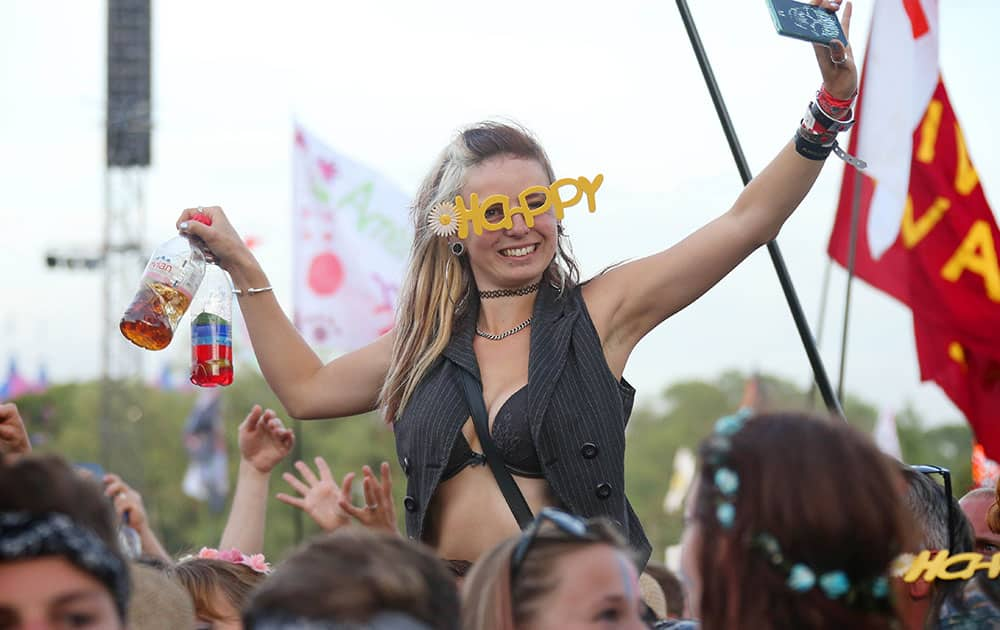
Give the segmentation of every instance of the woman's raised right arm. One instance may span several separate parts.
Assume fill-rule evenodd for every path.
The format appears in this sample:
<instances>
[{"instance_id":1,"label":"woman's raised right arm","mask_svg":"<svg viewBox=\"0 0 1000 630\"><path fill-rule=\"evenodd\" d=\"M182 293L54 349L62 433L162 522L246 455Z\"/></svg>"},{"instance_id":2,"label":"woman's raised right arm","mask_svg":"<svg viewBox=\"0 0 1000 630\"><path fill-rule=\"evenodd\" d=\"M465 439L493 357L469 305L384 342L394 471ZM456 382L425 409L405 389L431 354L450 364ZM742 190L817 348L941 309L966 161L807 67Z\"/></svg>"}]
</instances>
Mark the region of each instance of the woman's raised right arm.
<instances>
[{"instance_id":1,"label":"woman's raised right arm","mask_svg":"<svg viewBox=\"0 0 1000 630\"><path fill-rule=\"evenodd\" d=\"M181 232L202 239L223 268L231 275L234 285L244 293L238 298L254 351L265 379L291 417L302 419L334 418L359 414L376 409L378 394L385 380L392 349L392 331L369 345L340 357L325 365L305 341L282 310L272 291L248 295L245 289L271 286L267 277L254 256L227 219L221 208L215 206L185 209L176 223ZM212 226L188 220L198 212L211 218Z\"/></svg>"}]
</instances>

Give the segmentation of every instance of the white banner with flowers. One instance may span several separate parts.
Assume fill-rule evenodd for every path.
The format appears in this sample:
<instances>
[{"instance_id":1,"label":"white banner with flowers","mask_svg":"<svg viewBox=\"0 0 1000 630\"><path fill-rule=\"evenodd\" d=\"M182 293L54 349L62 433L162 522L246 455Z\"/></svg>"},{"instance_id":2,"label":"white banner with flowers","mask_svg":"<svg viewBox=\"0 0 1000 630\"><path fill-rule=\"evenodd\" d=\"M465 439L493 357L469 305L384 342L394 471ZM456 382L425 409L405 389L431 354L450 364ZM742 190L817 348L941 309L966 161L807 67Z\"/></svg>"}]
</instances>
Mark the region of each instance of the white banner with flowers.
<instances>
[{"instance_id":1,"label":"white banner with flowers","mask_svg":"<svg viewBox=\"0 0 1000 630\"><path fill-rule=\"evenodd\" d=\"M300 125L295 125L293 179L293 292L295 325L314 348L350 351L373 341L392 327L396 302L411 241L411 231L408 221L410 198L376 172L332 150Z\"/></svg>"}]
</instances>

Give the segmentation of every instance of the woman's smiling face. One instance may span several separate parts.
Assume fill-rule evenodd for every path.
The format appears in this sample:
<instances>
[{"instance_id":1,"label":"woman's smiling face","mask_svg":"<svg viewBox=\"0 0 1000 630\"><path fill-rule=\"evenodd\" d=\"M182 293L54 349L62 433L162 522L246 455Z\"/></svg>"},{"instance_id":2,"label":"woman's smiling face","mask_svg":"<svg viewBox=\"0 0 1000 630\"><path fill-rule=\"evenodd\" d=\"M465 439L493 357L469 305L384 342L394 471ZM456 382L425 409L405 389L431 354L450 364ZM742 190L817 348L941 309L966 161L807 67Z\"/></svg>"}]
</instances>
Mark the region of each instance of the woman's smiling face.
<instances>
[{"instance_id":1,"label":"woman's smiling face","mask_svg":"<svg viewBox=\"0 0 1000 630\"><path fill-rule=\"evenodd\" d=\"M522 214L516 212L512 217L512 228L493 231L484 230L482 234L471 233L464 241L478 289L483 290L518 287L538 281L555 257L558 238L558 225L552 210L534 218L534 227L528 227ZM468 204L471 194L476 193L481 201L495 194L505 195L517 206L520 193L531 186L547 186L551 184L542 165L534 159L502 155L488 159L469 170L462 194ZM484 208L485 220L495 223L503 219L503 210L499 203ZM527 197L528 204L533 207L541 206L545 200L543 192Z\"/></svg>"}]
</instances>

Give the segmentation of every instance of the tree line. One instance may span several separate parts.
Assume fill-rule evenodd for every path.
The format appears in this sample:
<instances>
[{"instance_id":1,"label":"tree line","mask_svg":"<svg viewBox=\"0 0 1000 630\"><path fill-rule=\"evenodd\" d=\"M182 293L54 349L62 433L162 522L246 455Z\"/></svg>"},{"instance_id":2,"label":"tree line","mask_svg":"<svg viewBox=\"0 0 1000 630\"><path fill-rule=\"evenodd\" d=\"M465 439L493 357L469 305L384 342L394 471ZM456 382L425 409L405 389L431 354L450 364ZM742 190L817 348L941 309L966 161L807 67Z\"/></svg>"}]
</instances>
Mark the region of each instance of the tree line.
<instances>
[{"instance_id":1,"label":"tree line","mask_svg":"<svg viewBox=\"0 0 1000 630\"><path fill-rule=\"evenodd\" d=\"M37 452L55 452L74 462L96 462L103 458L116 463L109 471L119 473L142 494L151 520L168 550L175 555L218 544L227 511L212 512L206 504L183 495L181 483L189 462L182 432L197 395L191 391L167 391L136 384L130 385L133 403L108 421L102 434L99 381L52 386L46 392L17 399ZM668 385L660 394L634 408L626 433L626 491L660 559L665 546L678 543L682 528L682 514L666 513L663 506L677 450L685 447L693 450L711 431L715 419L735 410L741 401L747 375L728 371L712 381L688 380ZM333 421L292 422L261 377L245 372L237 382L223 391L221 412L225 428L230 484L235 483L239 455L235 429L255 403L275 409L295 431L303 459L312 464L312 457L323 455L338 478L367 464L375 470L383 460L391 463L397 505L405 493L405 478L396 461L392 431L375 413ZM971 486L971 434L966 424L924 418L916 409L908 408L895 414L903 457L907 463L935 464L952 470L954 491L960 495ZM307 536L319 530L307 519L297 521L296 510L273 499L269 504L265 548L268 558L278 560L294 547L300 535ZM807 393L792 383L770 375L757 375L762 409L808 411L812 406ZM872 431L878 411L870 402L848 395L843 404L850 423L864 432ZM293 470L291 456L271 476L271 494L290 490L280 473Z\"/></svg>"}]
</instances>

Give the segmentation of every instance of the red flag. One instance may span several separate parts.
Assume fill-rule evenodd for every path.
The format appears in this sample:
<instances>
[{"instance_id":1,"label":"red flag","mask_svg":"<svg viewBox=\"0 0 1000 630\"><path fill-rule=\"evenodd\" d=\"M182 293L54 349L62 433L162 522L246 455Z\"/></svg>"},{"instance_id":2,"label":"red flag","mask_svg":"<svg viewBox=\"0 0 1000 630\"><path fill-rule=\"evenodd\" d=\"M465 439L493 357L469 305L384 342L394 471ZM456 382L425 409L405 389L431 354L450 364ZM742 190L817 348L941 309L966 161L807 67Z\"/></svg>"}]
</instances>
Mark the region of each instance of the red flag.
<instances>
[{"instance_id":1,"label":"red flag","mask_svg":"<svg viewBox=\"0 0 1000 630\"><path fill-rule=\"evenodd\" d=\"M847 267L852 207L857 192L859 216L855 257L855 274L876 288L885 291L911 308L922 379L936 382L965 415L989 457L1000 460L1000 266L997 254L1000 232L966 148L965 140L937 69L937 6L932 0L884 0L876 6L859 103L856 130L851 139L850 152L869 162L871 168L858 178L854 169L845 169L836 221L829 245L830 257ZM882 89L867 90L883 79L895 84L895 98ZM899 50L904 50L907 67L899 68Z\"/></svg>"}]
</instances>

